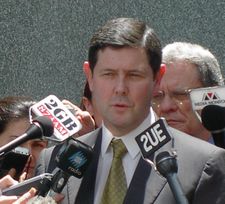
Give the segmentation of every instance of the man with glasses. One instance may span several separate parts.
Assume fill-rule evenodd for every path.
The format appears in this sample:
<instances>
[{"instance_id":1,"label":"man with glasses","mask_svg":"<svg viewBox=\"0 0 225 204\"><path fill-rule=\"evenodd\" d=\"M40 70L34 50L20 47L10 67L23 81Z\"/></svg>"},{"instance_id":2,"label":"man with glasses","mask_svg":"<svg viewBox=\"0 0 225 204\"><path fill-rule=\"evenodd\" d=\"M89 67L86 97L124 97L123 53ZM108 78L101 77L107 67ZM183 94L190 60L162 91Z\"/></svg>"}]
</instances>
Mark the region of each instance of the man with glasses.
<instances>
[{"instance_id":1,"label":"man with glasses","mask_svg":"<svg viewBox=\"0 0 225 204\"><path fill-rule=\"evenodd\" d=\"M204 140L208 141L212 138L210 132L205 129L199 119L199 113L195 113L192 109L192 105L189 96L189 90L202 87L208 87L224 85L223 79L219 65L216 59L211 52L199 45L183 42L175 42L164 47L163 52L163 62L166 66L166 71L161 81L159 91L154 96L152 104L154 109L160 117L165 117L169 125L175 128Z\"/></svg>"}]
</instances>

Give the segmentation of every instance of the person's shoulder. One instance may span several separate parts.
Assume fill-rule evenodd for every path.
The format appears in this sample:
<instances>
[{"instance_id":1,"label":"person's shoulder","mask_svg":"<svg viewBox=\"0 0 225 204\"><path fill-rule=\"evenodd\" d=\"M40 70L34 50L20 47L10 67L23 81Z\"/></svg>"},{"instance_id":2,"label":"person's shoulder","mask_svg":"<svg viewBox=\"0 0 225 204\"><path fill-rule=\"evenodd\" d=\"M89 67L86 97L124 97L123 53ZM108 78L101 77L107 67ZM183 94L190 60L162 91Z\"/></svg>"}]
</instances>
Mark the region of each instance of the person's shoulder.
<instances>
[{"instance_id":1,"label":"person's shoulder","mask_svg":"<svg viewBox=\"0 0 225 204\"><path fill-rule=\"evenodd\" d=\"M175 147L179 149L181 150L179 151L186 151L192 153L198 154L198 156L204 155L207 157L216 153L217 154L224 154L225 156L225 150L214 145L208 142L198 138L195 136L190 135L178 130L171 127L169 127L169 131L171 135L174 139Z\"/></svg>"},{"instance_id":2,"label":"person's shoulder","mask_svg":"<svg viewBox=\"0 0 225 204\"><path fill-rule=\"evenodd\" d=\"M85 143L86 144L90 146L93 146L94 145L98 135L99 135L99 134L101 130L101 128L97 128L97 129L91 132L76 138L78 140Z\"/></svg>"}]
</instances>

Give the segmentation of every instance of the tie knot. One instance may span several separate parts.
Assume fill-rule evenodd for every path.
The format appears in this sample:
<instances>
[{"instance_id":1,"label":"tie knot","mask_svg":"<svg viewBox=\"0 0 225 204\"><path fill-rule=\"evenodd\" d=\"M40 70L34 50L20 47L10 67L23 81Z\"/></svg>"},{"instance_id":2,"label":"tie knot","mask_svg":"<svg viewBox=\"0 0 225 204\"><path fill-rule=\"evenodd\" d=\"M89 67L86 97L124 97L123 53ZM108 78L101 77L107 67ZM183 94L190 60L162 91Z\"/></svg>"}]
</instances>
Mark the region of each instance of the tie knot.
<instances>
[{"instance_id":1,"label":"tie knot","mask_svg":"<svg viewBox=\"0 0 225 204\"><path fill-rule=\"evenodd\" d=\"M112 140L111 145L112 143L114 157L117 158L121 158L127 151L126 147L121 139L116 139L118 140Z\"/></svg>"}]
</instances>

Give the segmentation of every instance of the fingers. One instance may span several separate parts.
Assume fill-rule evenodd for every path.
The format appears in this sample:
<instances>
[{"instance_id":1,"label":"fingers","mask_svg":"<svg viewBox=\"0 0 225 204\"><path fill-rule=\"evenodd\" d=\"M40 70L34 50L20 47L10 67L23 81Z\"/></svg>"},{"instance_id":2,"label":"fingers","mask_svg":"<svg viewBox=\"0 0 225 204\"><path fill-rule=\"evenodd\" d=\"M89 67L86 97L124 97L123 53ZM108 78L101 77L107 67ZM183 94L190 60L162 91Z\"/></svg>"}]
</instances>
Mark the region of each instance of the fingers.
<instances>
[{"instance_id":1,"label":"fingers","mask_svg":"<svg viewBox=\"0 0 225 204\"><path fill-rule=\"evenodd\" d=\"M17 184L18 182L11 177L10 175L8 175L4 176L1 180L0 178L0 189L3 189L9 187L9 186Z\"/></svg>"},{"instance_id":2,"label":"fingers","mask_svg":"<svg viewBox=\"0 0 225 204\"><path fill-rule=\"evenodd\" d=\"M26 180L27 174L27 172L23 172L19 178L19 182L24 182L22 181Z\"/></svg>"},{"instance_id":3,"label":"fingers","mask_svg":"<svg viewBox=\"0 0 225 204\"><path fill-rule=\"evenodd\" d=\"M30 199L35 196L35 195L37 191L35 188L31 188L28 192L24 194L18 199L14 202L12 203L15 204L26 204L28 201Z\"/></svg>"},{"instance_id":4,"label":"fingers","mask_svg":"<svg viewBox=\"0 0 225 204\"><path fill-rule=\"evenodd\" d=\"M63 200L65 196L62 194L58 194L58 193L54 195L53 199L58 203L59 203Z\"/></svg>"},{"instance_id":5,"label":"fingers","mask_svg":"<svg viewBox=\"0 0 225 204\"><path fill-rule=\"evenodd\" d=\"M80 108L69 101L68 100L64 100L62 101L63 103L67 108L67 109L71 111L73 115L77 116L77 111L81 112L82 110Z\"/></svg>"},{"instance_id":6,"label":"fingers","mask_svg":"<svg viewBox=\"0 0 225 204\"><path fill-rule=\"evenodd\" d=\"M9 174L13 179L16 175L16 169L15 168L11 168L8 172L8 176Z\"/></svg>"},{"instance_id":7,"label":"fingers","mask_svg":"<svg viewBox=\"0 0 225 204\"><path fill-rule=\"evenodd\" d=\"M16 196L0 196L0 204L11 204L17 200L19 198Z\"/></svg>"},{"instance_id":8,"label":"fingers","mask_svg":"<svg viewBox=\"0 0 225 204\"><path fill-rule=\"evenodd\" d=\"M71 111L80 122L82 124L82 128L78 133L79 136L83 135L92 131L95 129L95 122L93 118L89 112L81 110L79 107L73 104L70 101L66 100L62 100L63 104Z\"/></svg>"}]
</instances>

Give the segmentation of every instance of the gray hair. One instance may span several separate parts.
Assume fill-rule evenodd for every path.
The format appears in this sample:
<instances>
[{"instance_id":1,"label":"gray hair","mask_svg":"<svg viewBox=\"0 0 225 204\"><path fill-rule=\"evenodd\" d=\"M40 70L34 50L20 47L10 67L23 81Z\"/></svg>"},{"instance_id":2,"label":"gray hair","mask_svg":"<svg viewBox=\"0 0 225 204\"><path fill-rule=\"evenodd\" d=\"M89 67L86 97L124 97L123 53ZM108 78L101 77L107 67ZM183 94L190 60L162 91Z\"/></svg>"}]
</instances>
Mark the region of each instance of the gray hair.
<instances>
[{"instance_id":1,"label":"gray hair","mask_svg":"<svg viewBox=\"0 0 225 204\"><path fill-rule=\"evenodd\" d=\"M204 87L215 86L219 86L224 85L224 81L219 64L217 60L213 54L207 49L199 45L185 42L175 42L165 46L163 49L163 55L162 62L165 64L173 63L173 62L181 60L184 60L189 63L196 65L197 68L199 73L200 80L203 84Z\"/></svg>"}]
</instances>

